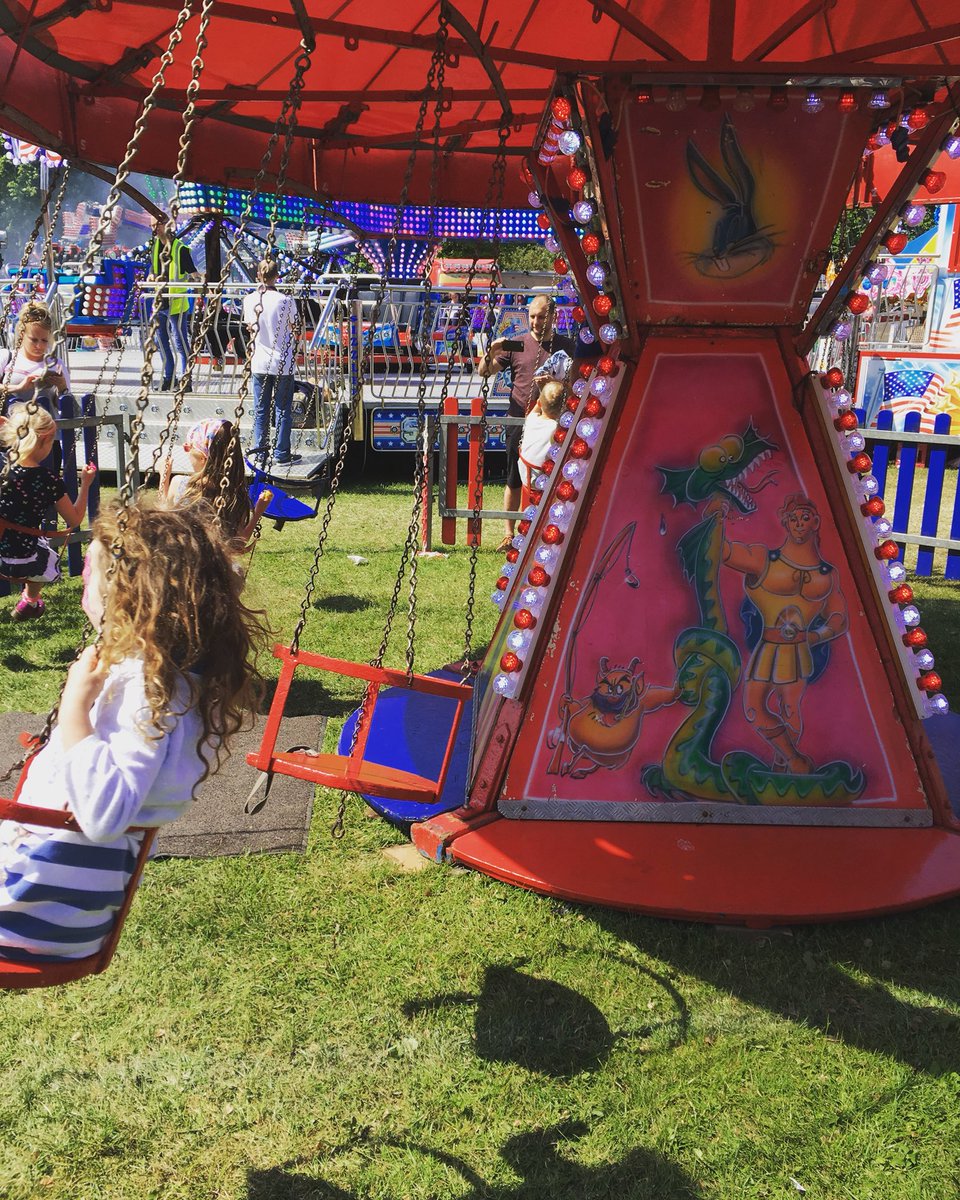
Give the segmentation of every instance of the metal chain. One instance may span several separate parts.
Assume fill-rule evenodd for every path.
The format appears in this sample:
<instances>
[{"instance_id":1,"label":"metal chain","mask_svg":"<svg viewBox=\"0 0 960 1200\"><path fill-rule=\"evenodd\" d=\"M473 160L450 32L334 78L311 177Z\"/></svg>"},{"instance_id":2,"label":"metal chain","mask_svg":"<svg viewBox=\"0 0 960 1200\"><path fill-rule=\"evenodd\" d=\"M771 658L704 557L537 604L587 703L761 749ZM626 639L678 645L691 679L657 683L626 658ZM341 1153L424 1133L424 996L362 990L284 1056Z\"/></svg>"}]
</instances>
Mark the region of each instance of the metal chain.
<instances>
[{"instance_id":1,"label":"metal chain","mask_svg":"<svg viewBox=\"0 0 960 1200\"><path fill-rule=\"evenodd\" d=\"M79 272L81 278L91 270L96 255L99 251L133 161L144 133L158 93L164 84L166 72L174 58L174 53L182 38L183 27L192 14L192 7L188 4L180 11L157 70L120 164ZM118 562L123 554L123 544L127 523L126 511L131 502L140 434L147 397L148 381L145 372L148 365L145 359L145 367L141 374L141 393L137 403L137 411L131 426L130 455L120 493L121 503L117 521L118 531L110 545L110 559L106 573L107 582L115 574ZM2 776L0 780L9 779L14 771L22 769L28 756L47 743L58 715L63 690L48 713L42 730L29 751ZM68 315L63 309L54 338L55 343L63 340ZM88 622L73 660L78 661L92 630ZM151 334L155 333L155 322Z\"/></svg>"},{"instance_id":2,"label":"metal chain","mask_svg":"<svg viewBox=\"0 0 960 1200\"><path fill-rule=\"evenodd\" d=\"M26 244L19 267L21 274L25 272L35 247L44 218L58 181L54 180L44 194L35 223ZM18 442L9 447L0 468L0 493L6 485L10 472L19 459L19 442L27 435L28 427L22 424L18 429ZM6 400L8 393L7 386L11 378L22 341L22 330L10 351L10 358L5 371L3 384L0 388L0 400ZM0 328L4 328L13 302L13 291L11 287L8 304L5 296L0 303ZM57 208L58 215L69 171L66 167L59 180L60 195ZM27 412L31 417L39 408L35 393L26 402Z\"/></svg>"},{"instance_id":3,"label":"metal chain","mask_svg":"<svg viewBox=\"0 0 960 1200\"><path fill-rule=\"evenodd\" d=\"M297 116L302 103L303 80L312 63L312 49L302 40L294 72L280 116L286 127L276 179L275 198L271 211L267 240L268 256L272 257L276 244L276 214L281 190L285 181L297 123ZM239 441L239 427L250 385L253 355L263 309L264 286L261 282L242 371L234 422L237 434L226 457L215 507L219 516L225 504L230 472L233 462L233 448ZM279 137L279 126L274 132Z\"/></svg>"},{"instance_id":4,"label":"metal chain","mask_svg":"<svg viewBox=\"0 0 960 1200\"><path fill-rule=\"evenodd\" d=\"M351 397L331 480L331 487L321 524L318 540L300 608L300 616L291 638L290 648L293 653L297 652L315 590L321 560L324 554L329 527L347 456L351 434L362 400L362 382L366 375L372 352L373 337L382 309L387 287L387 269L379 279L366 338L361 340L361 354L351 386ZM412 179L419 140L425 121L430 95L425 91L419 107L411 151L408 157L392 230L384 260L389 265L399 238L399 233ZM357 259L354 278L359 271Z\"/></svg>"},{"instance_id":5,"label":"metal chain","mask_svg":"<svg viewBox=\"0 0 960 1200\"><path fill-rule=\"evenodd\" d=\"M470 549L468 587L465 615L464 649L460 675L464 683L476 670L473 647L473 632L479 548L478 534L481 524L482 499L485 453L487 408L490 385L486 376L482 378L479 438L476 472L473 482L473 507L472 526L474 533ZM511 126L503 121L498 130L498 141L485 208L494 215L493 262L487 298L487 325L492 326L495 314L497 286L497 273L502 237L502 204L505 185L506 163L506 145Z\"/></svg>"},{"instance_id":6,"label":"metal chain","mask_svg":"<svg viewBox=\"0 0 960 1200\"><path fill-rule=\"evenodd\" d=\"M353 379L349 415L346 421L316 550L301 608L300 618L291 641L291 651L296 652L316 585L316 581L349 444L351 430L362 399L362 388L386 291L388 270L397 244L411 184L420 138L425 124L431 86L442 71L446 56L447 19L442 6L439 13L437 41L418 113L411 149L407 161L392 231L385 257L384 270L379 282L367 336L363 341L359 365ZM375 666L382 667L407 565L411 557L411 528L420 526L417 515L411 521L390 603L380 646L373 662ZM354 752L361 731L369 719L371 708L371 695L369 687L364 694L352 736L348 756ZM331 831L333 839L343 838L347 793L342 791ZM431 190L438 170L438 144L435 140ZM423 468L417 467L415 475Z\"/></svg>"},{"instance_id":7,"label":"metal chain","mask_svg":"<svg viewBox=\"0 0 960 1200\"><path fill-rule=\"evenodd\" d=\"M191 66L191 77L186 90L186 104L183 111L183 126L178 144L177 164L172 178L174 193L169 212L169 222L173 232L169 247L162 243L158 257L161 279L165 288L169 280L169 269L173 254L180 208L180 192L186 173L187 163L196 116L196 105L201 76L205 66L204 55L208 45L207 31L212 13L213 0L203 0ZM172 447L185 398L187 379L190 373L189 369L177 382L172 405L158 439L158 444L151 457L150 470L156 471L166 443ZM150 378L152 383L152 351L150 357Z\"/></svg>"},{"instance_id":8,"label":"metal chain","mask_svg":"<svg viewBox=\"0 0 960 1200\"><path fill-rule=\"evenodd\" d=\"M409 569L407 638L405 657L408 685L412 684L415 655L416 595L418 561L417 554L420 536L420 516L426 477L425 458L430 449L422 446L425 431L428 356L421 347L417 400L417 450L414 463L412 510L393 594L385 623L383 636L373 665L381 667L387 652L391 630L395 617L404 575ZM437 93L434 107L433 148L429 197L429 214L428 237L435 233L438 176L440 156L440 127L444 108L442 95L448 33L446 13L441 6L438 23L437 41L427 79L427 90ZM429 272L425 270L421 286L424 296L424 309L421 327L431 331L433 307Z\"/></svg>"}]
</instances>

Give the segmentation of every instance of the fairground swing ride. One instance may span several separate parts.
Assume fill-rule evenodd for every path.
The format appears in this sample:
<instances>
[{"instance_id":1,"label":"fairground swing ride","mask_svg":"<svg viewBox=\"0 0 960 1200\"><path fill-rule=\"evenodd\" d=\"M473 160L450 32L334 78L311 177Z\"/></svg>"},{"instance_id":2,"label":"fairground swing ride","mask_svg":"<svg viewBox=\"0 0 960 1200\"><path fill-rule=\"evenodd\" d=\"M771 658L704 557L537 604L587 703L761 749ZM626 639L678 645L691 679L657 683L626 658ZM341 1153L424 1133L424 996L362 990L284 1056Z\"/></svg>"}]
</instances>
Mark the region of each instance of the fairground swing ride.
<instances>
[{"instance_id":1,"label":"fairground swing ride","mask_svg":"<svg viewBox=\"0 0 960 1200\"><path fill-rule=\"evenodd\" d=\"M352 4L350 24L318 4L217 7L232 53L219 60L224 79L264 78L234 34L252 20L264 31L256 62L279 61L283 36L324 37L324 62L345 89L304 95L290 175L348 195L400 186L405 201L435 182L447 202L484 191L477 181L505 151L505 113L520 134L532 121L510 106L539 89L543 104L523 181L508 177L505 199L529 190L561 248L556 267L577 281L583 322L602 353L583 365L532 506L496 583L502 617L479 669L441 691L450 708L429 772L397 765L424 759L421 714L438 691L413 669L411 619L407 671L390 675L381 665L314 662L297 647L337 489L335 480L297 629L289 646L258 766L358 792L408 826L421 851L544 893L662 915L757 924L835 919L908 908L960 893L960 831L924 723L951 720L894 540L890 539L842 370L811 374L805 359L816 338L866 301L856 285L880 244L898 236L902 210L928 175L957 118L960 30L938 0L903 6L706 1L678 22L674 8L596 2L517 6L496 2L439 9L454 29L437 61L437 37L422 34L431 5L406 6L406 29L385 29L375 5ZM77 66L53 2L33 6L42 34L17 21L20 99L62 132L50 145L116 161L109 121L95 128L81 103L62 122L54 81ZM277 752L285 685L298 665L356 676L368 686L357 720L337 756ZM882 128L896 147L900 168L869 226L810 320L806 316L849 185L868 139ZM262 143L265 130L242 87L223 85L194 135L194 175L225 179L241 145ZM464 84L455 91L431 77L446 116L435 121L430 171L403 156L422 139L397 120L398 107L428 93L408 90L427 54ZM143 91L135 64L119 84L105 69L89 83L94 103L127 115ZM155 36L163 3L114 4ZM109 16L94 10L70 18L76 37L104 29ZM149 170L170 137L165 111L143 153ZM4 119L18 131L27 121L5 101ZM403 558L384 636L388 638L405 568ZM576 61L552 51L561 28ZM373 693L392 684L395 715Z\"/></svg>"}]
</instances>

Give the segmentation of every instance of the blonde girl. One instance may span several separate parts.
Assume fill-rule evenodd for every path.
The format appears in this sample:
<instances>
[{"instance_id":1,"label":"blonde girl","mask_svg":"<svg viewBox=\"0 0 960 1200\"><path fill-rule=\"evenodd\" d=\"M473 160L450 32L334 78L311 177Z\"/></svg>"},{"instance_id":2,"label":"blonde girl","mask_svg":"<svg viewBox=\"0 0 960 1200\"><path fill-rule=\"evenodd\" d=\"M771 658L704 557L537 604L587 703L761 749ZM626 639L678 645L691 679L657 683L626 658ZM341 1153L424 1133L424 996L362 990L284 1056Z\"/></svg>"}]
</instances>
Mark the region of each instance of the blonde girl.
<instances>
[{"instance_id":1,"label":"blonde girl","mask_svg":"<svg viewBox=\"0 0 960 1200\"><path fill-rule=\"evenodd\" d=\"M18 315L13 352L0 349L0 382L5 390L4 413L8 404L18 401L36 400L53 416L58 415L57 398L70 389L69 373L65 361L52 353L53 333L52 315L46 305L37 301L27 301Z\"/></svg>"},{"instance_id":2,"label":"blonde girl","mask_svg":"<svg viewBox=\"0 0 960 1200\"><path fill-rule=\"evenodd\" d=\"M143 835L130 827L156 827L175 819L188 807L202 781L217 769L232 736L252 719L261 689L255 661L267 634L260 615L245 607L240 598L240 582L210 510L201 504L177 509L126 509L122 537L117 510L107 510L95 521L87 565L83 608L101 634L99 648L90 646L70 669L59 706L58 722L48 743L33 760L18 798L24 804L69 811L82 833L0 823L0 958L29 961L84 957L97 951L110 932ZM123 552L113 558L111 547L120 544Z\"/></svg>"},{"instance_id":3,"label":"blonde girl","mask_svg":"<svg viewBox=\"0 0 960 1200\"><path fill-rule=\"evenodd\" d=\"M12 613L13 619L19 621L41 616L45 607L41 596L42 586L60 579L59 558L47 539L36 532L50 507L54 506L69 528L82 523L90 487L97 470L91 463L82 469L76 501L69 499L63 479L45 465L51 454L57 430L56 423L44 408L31 412L27 404L15 404L6 418L0 418L0 444L8 451L16 450L7 478L0 482L0 575L23 583L23 591Z\"/></svg>"}]
</instances>

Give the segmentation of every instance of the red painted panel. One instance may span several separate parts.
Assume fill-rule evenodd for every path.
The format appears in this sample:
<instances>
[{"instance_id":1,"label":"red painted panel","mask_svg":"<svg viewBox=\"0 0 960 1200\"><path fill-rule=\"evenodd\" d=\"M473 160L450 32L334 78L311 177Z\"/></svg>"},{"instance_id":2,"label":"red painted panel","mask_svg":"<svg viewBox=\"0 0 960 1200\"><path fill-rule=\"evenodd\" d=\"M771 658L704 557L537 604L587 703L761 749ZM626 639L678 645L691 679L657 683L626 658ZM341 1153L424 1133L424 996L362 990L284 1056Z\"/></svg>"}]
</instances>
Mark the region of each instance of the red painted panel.
<instances>
[{"instance_id":1,"label":"red painted panel","mask_svg":"<svg viewBox=\"0 0 960 1200\"><path fill-rule=\"evenodd\" d=\"M764 91L749 112L733 108L734 89L726 90L716 111L704 111L695 92L681 111L670 111L658 90L656 103L637 105L627 97L622 105L623 117L610 159L598 156L601 189L608 211L616 204L619 228L612 244L629 324L789 324L803 319L826 261L824 253L874 118L868 110L841 113L832 94L822 113L808 114L796 94L782 112L769 109ZM595 146L601 143L596 110L590 115ZM594 109L599 102L586 90L585 102Z\"/></svg>"},{"instance_id":2,"label":"red painted panel","mask_svg":"<svg viewBox=\"0 0 960 1200\"><path fill-rule=\"evenodd\" d=\"M611 440L617 451L596 481L588 516L579 529L554 629L538 672L506 778L499 807L512 815L633 820L692 820L708 805L714 819L811 823L888 823L929 819L911 750L894 710L876 641L863 611L774 339L653 338L622 402Z\"/></svg>"}]
</instances>

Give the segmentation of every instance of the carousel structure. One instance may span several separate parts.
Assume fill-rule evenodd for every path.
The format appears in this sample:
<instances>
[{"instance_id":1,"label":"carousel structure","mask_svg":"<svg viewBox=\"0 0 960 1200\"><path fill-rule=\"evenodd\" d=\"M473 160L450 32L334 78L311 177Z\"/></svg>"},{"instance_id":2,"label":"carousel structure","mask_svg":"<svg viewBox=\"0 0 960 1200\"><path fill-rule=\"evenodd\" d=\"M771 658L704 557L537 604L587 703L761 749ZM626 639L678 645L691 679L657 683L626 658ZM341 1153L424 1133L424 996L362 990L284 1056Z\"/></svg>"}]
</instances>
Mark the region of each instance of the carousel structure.
<instances>
[{"instance_id":1,"label":"carousel structure","mask_svg":"<svg viewBox=\"0 0 960 1200\"><path fill-rule=\"evenodd\" d=\"M292 645L278 649L285 671L257 765L385 800L423 852L550 895L666 916L754 924L828 920L901 910L960 893L960 826L924 725L945 717L942 683L884 514L843 371L810 372L806 358L819 335L843 336L868 299L857 287L878 248L901 245L923 199L937 192L939 156L959 154L960 24L941 0L885 5L708 0L689 7L633 2L408 4L385 29L378 5L214 5L188 173L199 179L237 183L269 138L262 106L287 94L278 79L297 53L296 126L286 141L285 178L320 195L458 203L487 193L489 172L505 171L498 205L528 196L557 243L557 273L575 282L580 318L597 353L582 361L552 450L494 591L502 615L479 669L461 685L374 666L322 661ZM177 5L156 0L109 0L67 12L54 0L4 5L3 123L68 155L119 163ZM284 695L297 666L341 671L366 681L366 696L340 754L315 757L275 751ZM897 163L865 234L825 294L815 299L836 226L865 153L884 145ZM140 138L143 170L158 170L170 150L188 66L175 64L152 94L158 120ZM325 59L326 85L311 91L302 60L314 50ZM432 135L422 120L426 101L436 103ZM123 50L105 35L123 24Z\"/></svg>"}]
</instances>

